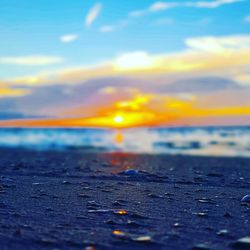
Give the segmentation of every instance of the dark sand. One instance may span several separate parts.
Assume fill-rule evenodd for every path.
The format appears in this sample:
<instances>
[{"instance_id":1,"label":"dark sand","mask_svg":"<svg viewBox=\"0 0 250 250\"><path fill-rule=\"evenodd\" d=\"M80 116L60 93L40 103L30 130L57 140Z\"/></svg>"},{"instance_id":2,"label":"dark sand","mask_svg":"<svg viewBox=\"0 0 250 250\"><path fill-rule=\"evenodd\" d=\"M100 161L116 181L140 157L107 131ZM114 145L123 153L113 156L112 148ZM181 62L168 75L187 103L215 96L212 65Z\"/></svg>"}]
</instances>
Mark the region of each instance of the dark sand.
<instances>
[{"instance_id":1,"label":"dark sand","mask_svg":"<svg viewBox=\"0 0 250 250\"><path fill-rule=\"evenodd\" d=\"M176 156L161 155L157 156L122 154L93 154L78 150L40 152L20 150L0 149L0 249L142 249L191 249L196 246L194 249L235 249L231 246L237 239L250 235L250 206L246 204L241 204L240 199L250 192L250 159ZM131 175L119 174L128 168L143 171ZM119 230L116 235L112 234L114 230ZM140 236L150 236L144 239Z\"/></svg>"}]
</instances>

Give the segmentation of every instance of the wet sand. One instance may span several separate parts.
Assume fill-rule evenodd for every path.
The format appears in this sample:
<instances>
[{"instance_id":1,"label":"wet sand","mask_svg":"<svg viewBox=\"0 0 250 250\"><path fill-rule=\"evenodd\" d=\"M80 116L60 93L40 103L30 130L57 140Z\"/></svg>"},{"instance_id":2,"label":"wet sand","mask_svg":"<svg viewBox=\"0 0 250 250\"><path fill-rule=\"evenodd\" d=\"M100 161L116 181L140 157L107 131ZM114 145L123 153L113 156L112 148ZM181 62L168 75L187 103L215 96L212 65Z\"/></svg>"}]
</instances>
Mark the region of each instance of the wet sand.
<instances>
[{"instance_id":1,"label":"wet sand","mask_svg":"<svg viewBox=\"0 0 250 250\"><path fill-rule=\"evenodd\" d=\"M100 154L88 153L82 150L46 151L42 152L10 149L0 149L0 249L151 249L243 249L243 244L236 244L237 240L250 235L250 206L240 202L241 198L250 192L250 159L158 155L114 154ZM249 244L244 244L245 249L250 249ZM136 171L125 171L132 168Z\"/></svg>"}]
</instances>

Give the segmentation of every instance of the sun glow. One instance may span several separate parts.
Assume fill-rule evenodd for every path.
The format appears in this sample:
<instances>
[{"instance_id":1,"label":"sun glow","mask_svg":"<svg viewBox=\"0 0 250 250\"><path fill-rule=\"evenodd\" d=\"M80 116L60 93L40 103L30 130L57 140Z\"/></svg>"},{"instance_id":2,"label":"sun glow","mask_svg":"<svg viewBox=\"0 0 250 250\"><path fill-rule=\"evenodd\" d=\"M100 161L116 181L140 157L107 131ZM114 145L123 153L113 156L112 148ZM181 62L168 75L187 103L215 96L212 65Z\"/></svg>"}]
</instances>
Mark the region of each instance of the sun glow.
<instances>
[{"instance_id":1,"label":"sun glow","mask_svg":"<svg viewBox=\"0 0 250 250\"><path fill-rule=\"evenodd\" d=\"M124 122L124 117L120 115L116 115L113 120L114 120L114 122L119 124Z\"/></svg>"},{"instance_id":2,"label":"sun glow","mask_svg":"<svg viewBox=\"0 0 250 250\"><path fill-rule=\"evenodd\" d=\"M146 126L151 126L183 124L183 121L193 119L216 117L237 116L250 114L249 107L226 107L218 109L200 109L195 98L186 98L175 96L170 96L154 93L145 93L137 91L133 93L131 97L118 99L108 106L102 109L95 111L92 116L79 115L73 118L43 119L25 119L6 121L0 121L0 127L4 127L8 126L13 127L94 127L119 129ZM115 140L121 143L123 140L122 136L117 135Z\"/></svg>"}]
</instances>

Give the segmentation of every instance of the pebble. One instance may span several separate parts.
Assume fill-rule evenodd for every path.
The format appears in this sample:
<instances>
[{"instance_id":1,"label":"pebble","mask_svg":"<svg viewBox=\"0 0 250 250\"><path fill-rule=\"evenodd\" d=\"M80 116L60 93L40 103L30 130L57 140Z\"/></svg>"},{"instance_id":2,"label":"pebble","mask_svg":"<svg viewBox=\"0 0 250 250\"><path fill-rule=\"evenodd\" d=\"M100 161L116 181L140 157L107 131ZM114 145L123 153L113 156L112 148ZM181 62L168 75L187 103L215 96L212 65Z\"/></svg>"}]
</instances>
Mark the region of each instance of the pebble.
<instances>
[{"instance_id":1,"label":"pebble","mask_svg":"<svg viewBox=\"0 0 250 250\"><path fill-rule=\"evenodd\" d=\"M147 243L148 242L152 242L152 238L149 236L140 236L132 239L134 240L132 241Z\"/></svg>"},{"instance_id":2,"label":"pebble","mask_svg":"<svg viewBox=\"0 0 250 250\"><path fill-rule=\"evenodd\" d=\"M126 234L123 232L119 230L113 230L112 234L117 237L122 238L126 237Z\"/></svg>"},{"instance_id":3,"label":"pebble","mask_svg":"<svg viewBox=\"0 0 250 250\"><path fill-rule=\"evenodd\" d=\"M212 200L208 198L202 198L197 200L199 201L197 202L202 203L212 204L216 203Z\"/></svg>"},{"instance_id":4,"label":"pebble","mask_svg":"<svg viewBox=\"0 0 250 250\"><path fill-rule=\"evenodd\" d=\"M86 212L91 213L108 213L112 210L108 209L96 209L92 210L94 209L90 209Z\"/></svg>"},{"instance_id":5,"label":"pebble","mask_svg":"<svg viewBox=\"0 0 250 250\"><path fill-rule=\"evenodd\" d=\"M250 194L246 195L241 199L242 204L243 203L250 203Z\"/></svg>"},{"instance_id":6,"label":"pebble","mask_svg":"<svg viewBox=\"0 0 250 250\"><path fill-rule=\"evenodd\" d=\"M65 180L61 182L63 183L61 184L70 184L70 182Z\"/></svg>"},{"instance_id":7,"label":"pebble","mask_svg":"<svg viewBox=\"0 0 250 250\"><path fill-rule=\"evenodd\" d=\"M116 201L111 204L114 206L122 206L122 204L118 201Z\"/></svg>"},{"instance_id":8,"label":"pebble","mask_svg":"<svg viewBox=\"0 0 250 250\"><path fill-rule=\"evenodd\" d=\"M193 247L192 250L210 250L211 249L207 244L201 243L202 244L198 244Z\"/></svg>"},{"instance_id":9,"label":"pebble","mask_svg":"<svg viewBox=\"0 0 250 250\"><path fill-rule=\"evenodd\" d=\"M55 239L44 237L40 239L40 242L46 245L50 245L55 244L57 243Z\"/></svg>"},{"instance_id":10,"label":"pebble","mask_svg":"<svg viewBox=\"0 0 250 250\"><path fill-rule=\"evenodd\" d=\"M148 197L155 198L163 198L163 196L151 193L147 195Z\"/></svg>"},{"instance_id":11,"label":"pebble","mask_svg":"<svg viewBox=\"0 0 250 250\"><path fill-rule=\"evenodd\" d=\"M126 170L120 173L120 174L129 175L136 175L140 172L137 170L133 169L129 169L127 170Z\"/></svg>"},{"instance_id":12,"label":"pebble","mask_svg":"<svg viewBox=\"0 0 250 250\"><path fill-rule=\"evenodd\" d=\"M181 227L181 224L177 222L176 223L175 222L173 226L176 227Z\"/></svg>"},{"instance_id":13,"label":"pebble","mask_svg":"<svg viewBox=\"0 0 250 250\"><path fill-rule=\"evenodd\" d=\"M115 214L122 215L127 215L128 213L126 210L122 209L114 211Z\"/></svg>"},{"instance_id":14,"label":"pebble","mask_svg":"<svg viewBox=\"0 0 250 250\"><path fill-rule=\"evenodd\" d=\"M247 236L239 239L234 243L231 245L236 249L250 249L250 236Z\"/></svg>"},{"instance_id":15,"label":"pebble","mask_svg":"<svg viewBox=\"0 0 250 250\"><path fill-rule=\"evenodd\" d=\"M196 214L196 215L200 217L204 217L208 215L207 213L203 212L194 213Z\"/></svg>"},{"instance_id":16,"label":"pebble","mask_svg":"<svg viewBox=\"0 0 250 250\"><path fill-rule=\"evenodd\" d=\"M224 236L228 234L228 230L226 229L221 229L223 230L219 230L216 234L220 236Z\"/></svg>"},{"instance_id":17,"label":"pebble","mask_svg":"<svg viewBox=\"0 0 250 250\"><path fill-rule=\"evenodd\" d=\"M78 196L84 198L90 198L91 196L87 194L83 193L79 193Z\"/></svg>"}]
</instances>

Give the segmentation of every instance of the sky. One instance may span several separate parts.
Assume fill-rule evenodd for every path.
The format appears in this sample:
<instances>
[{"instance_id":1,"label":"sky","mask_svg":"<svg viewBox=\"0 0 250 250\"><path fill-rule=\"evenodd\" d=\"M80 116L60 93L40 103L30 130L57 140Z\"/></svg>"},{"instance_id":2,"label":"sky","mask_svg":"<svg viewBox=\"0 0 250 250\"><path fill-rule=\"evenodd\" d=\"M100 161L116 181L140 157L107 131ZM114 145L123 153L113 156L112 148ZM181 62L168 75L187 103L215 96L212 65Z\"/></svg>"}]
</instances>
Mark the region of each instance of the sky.
<instances>
[{"instance_id":1,"label":"sky","mask_svg":"<svg viewBox=\"0 0 250 250\"><path fill-rule=\"evenodd\" d=\"M0 126L66 126L109 127L209 125L250 125L250 0L198 0L154 1L150 0L126 1L102 0L98 1L86 0L63 0L59 1L43 0L30 1L10 0L1 0L0 13Z\"/></svg>"}]
</instances>

